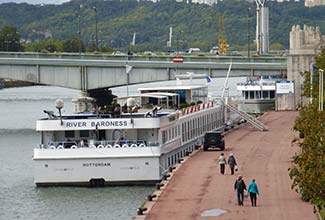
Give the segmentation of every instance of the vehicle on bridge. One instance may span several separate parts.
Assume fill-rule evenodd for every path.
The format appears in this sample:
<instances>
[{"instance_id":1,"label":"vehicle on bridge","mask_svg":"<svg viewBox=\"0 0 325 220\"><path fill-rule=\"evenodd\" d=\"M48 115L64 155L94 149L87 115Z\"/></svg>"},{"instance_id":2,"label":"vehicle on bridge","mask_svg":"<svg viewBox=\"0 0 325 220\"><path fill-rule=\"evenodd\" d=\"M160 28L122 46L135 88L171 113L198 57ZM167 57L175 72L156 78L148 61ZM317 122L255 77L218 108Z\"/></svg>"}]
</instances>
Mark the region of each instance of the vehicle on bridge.
<instances>
[{"instance_id":1,"label":"vehicle on bridge","mask_svg":"<svg viewBox=\"0 0 325 220\"><path fill-rule=\"evenodd\" d=\"M160 181L168 171L198 146L203 144L205 133L218 129L224 129L224 107L223 102L208 102L208 85L176 85L169 86L138 89L142 92L138 96L120 97L114 103L113 108L104 112L98 109L92 110L94 99L87 97L82 97L73 100L75 113L61 116L45 110L49 117L38 120L35 129L41 133L41 143L34 151L33 157L35 173L34 181L37 186L66 185L75 185L96 186L126 184L150 184ZM59 102L57 106L60 111L64 104ZM194 103L186 108L185 103Z\"/></svg>"}]
</instances>

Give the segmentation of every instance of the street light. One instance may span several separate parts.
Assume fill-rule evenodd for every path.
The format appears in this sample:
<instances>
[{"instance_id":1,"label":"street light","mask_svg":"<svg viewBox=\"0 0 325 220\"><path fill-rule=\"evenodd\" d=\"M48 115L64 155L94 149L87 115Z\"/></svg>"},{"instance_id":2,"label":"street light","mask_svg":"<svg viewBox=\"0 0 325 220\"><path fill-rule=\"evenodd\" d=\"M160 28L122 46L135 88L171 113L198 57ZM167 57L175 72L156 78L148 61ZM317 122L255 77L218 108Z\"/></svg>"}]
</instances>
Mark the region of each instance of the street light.
<instances>
[{"instance_id":1,"label":"street light","mask_svg":"<svg viewBox=\"0 0 325 220\"><path fill-rule=\"evenodd\" d=\"M83 7L82 3L81 5L79 5L78 20L78 30L79 46L79 54L81 54L82 47L81 38L81 25L80 21L81 15L81 10Z\"/></svg>"},{"instance_id":2,"label":"street light","mask_svg":"<svg viewBox=\"0 0 325 220\"><path fill-rule=\"evenodd\" d=\"M249 59L250 56L250 12L251 8L249 6L247 9L247 55Z\"/></svg>"},{"instance_id":3,"label":"street light","mask_svg":"<svg viewBox=\"0 0 325 220\"><path fill-rule=\"evenodd\" d=\"M324 71L323 69L319 69L319 111L323 111L324 95Z\"/></svg>"},{"instance_id":4,"label":"street light","mask_svg":"<svg viewBox=\"0 0 325 220\"><path fill-rule=\"evenodd\" d=\"M64 106L64 101L61 99L57 99L55 102L56 108L58 109L60 117L61 125L63 125L62 117L61 110Z\"/></svg>"},{"instance_id":5,"label":"street light","mask_svg":"<svg viewBox=\"0 0 325 220\"><path fill-rule=\"evenodd\" d=\"M95 6L93 7L95 14L95 48L97 52L98 49L98 31L97 22L98 24L97 17L97 9Z\"/></svg>"}]
</instances>

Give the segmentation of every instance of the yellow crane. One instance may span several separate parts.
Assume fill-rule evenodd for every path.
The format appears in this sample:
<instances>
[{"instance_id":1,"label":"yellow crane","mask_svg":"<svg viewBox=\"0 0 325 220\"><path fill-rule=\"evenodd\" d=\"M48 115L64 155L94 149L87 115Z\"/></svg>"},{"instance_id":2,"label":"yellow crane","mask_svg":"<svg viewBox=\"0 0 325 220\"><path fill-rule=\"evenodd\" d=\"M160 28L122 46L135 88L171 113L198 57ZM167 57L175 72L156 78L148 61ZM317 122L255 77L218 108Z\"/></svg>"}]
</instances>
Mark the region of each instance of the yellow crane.
<instances>
[{"instance_id":1,"label":"yellow crane","mask_svg":"<svg viewBox=\"0 0 325 220\"><path fill-rule=\"evenodd\" d=\"M227 50L227 43L225 30L224 25L224 18L223 14L218 14L218 53L219 55L223 55L226 54Z\"/></svg>"}]
</instances>

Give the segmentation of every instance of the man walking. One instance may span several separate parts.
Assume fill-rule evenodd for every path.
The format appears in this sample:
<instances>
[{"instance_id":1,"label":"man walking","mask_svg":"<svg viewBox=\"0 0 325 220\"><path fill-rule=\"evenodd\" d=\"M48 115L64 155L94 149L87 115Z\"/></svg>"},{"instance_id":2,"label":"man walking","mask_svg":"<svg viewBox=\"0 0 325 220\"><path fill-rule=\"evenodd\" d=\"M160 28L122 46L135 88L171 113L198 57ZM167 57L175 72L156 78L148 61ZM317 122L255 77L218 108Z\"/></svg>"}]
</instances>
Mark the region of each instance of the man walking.
<instances>
[{"instance_id":1,"label":"man walking","mask_svg":"<svg viewBox=\"0 0 325 220\"><path fill-rule=\"evenodd\" d=\"M231 153L228 159L228 163L231 170L231 175L234 175L235 168L237 165L236 160L232 153Z\"/></svg>"},{"instance_id":2,"label":"man walking","mask_svg":"<svg viewBox=\"0 0 325 220\"><path fill-rule=\"evenodd\" d=\"M246 185L240 174L235 182L234 187L234 188L237 193L237 197L238 203L239 206L243 206L244 205L243 201L244 203L244 190L246 190Z\"/></svg>"},{"instance_id":3,"label":"man walking","mask_svg":"<svg viewBox=\"0 0 325 220\"><path fill-rule=\"evenodd\" d=\"M220 171L223 176L224 175L226 162L226 157L225 159L224 153L221 153L220 157L219 155L219 159Z\"/></svg>"},{"instance_id":4,"label":"man walking","mask_svg":"<svg viewBox=\"0 0 325 220\"><path fill-rule=\"evenodd\" d=\"M255 182L255 179L253 179L252 182L251 181L248 187L248 191L250 194L250 198L252 206L255 206L256 208L257 194L259 195L259 193L257 185Z\"/></svg>"}]
</instances>

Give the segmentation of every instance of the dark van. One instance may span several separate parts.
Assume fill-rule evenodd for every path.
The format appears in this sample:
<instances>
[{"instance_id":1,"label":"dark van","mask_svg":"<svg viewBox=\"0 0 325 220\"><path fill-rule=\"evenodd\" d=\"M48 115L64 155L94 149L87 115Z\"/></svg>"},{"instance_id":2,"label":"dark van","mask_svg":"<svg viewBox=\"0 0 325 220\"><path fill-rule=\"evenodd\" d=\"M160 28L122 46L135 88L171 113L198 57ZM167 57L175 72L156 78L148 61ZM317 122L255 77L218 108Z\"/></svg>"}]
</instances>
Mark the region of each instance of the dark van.
<instances>
[{"instance_id":1,"label":"dark van","mask_svg":"<svg viewBox=\"0 0 325 220\"><path fill-rule=\"evenodd\" d=\"M224 136L222 132L218 131L214 132L207 132L204 137L204 143L203 150L206 151L209 149L207 148L218 148L223 151L225 148Z\"/></svg>"}]
</instances>

